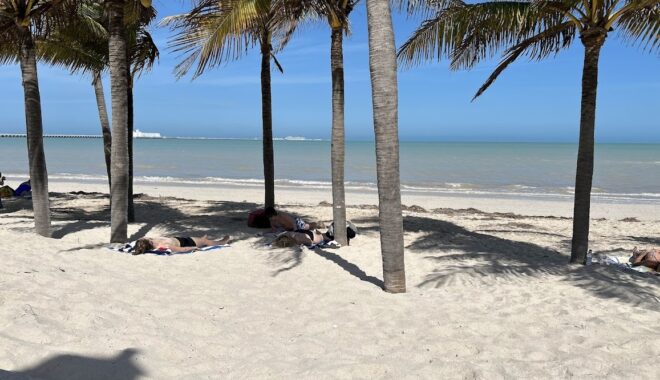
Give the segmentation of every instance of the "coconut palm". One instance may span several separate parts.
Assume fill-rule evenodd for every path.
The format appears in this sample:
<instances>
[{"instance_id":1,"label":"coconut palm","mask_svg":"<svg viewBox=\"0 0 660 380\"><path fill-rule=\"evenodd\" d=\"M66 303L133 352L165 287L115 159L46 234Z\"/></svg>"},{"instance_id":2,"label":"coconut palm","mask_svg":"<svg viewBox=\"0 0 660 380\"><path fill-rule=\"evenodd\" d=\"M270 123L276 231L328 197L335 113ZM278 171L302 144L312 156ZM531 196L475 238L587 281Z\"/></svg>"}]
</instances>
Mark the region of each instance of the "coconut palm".
<instances>
[{"instance_id":1,"label":"coconut palm","mask_svg":"<svg viewBox=\"0 0 660 380\"><path fill-rule=\"evenodd\" d=\"M44 38L54 26L66 21L67 8L75 6L74 2L61 0L0 0L0 45L3 45L0 61L5 63L18 61L20 63L25 101L26 127L30 177L32 189L32 199L36 233L47 237L51 237L47 170L43 145L43 132L40 95L38 79L35 39Z\"/></svg>"},{"instance_id":2,"label":"coconut palm","mask_svg":"<svg viewBox=\"0 0 660 380\"><path fill-rule=\"evenodd\" d=\"M346 226L346 220L344 177L345 163L345 145L344 108L345 104L344 95L343 40L344 33L348 30L348 17L358 0L335 0L332 8L328 8L330 12L326 15L331 29L331 50L330 54L332 82L332 131L331 156L333 211L333 222L335 226ZM345 228L334 228L334 237L337 242L343 245L348 243Z\"/></svg>"},{"instance_id":3,"label":"coconut palm","mask_svg":"<svg viewBox=\"0 0 660 380\"><path fill-rule=\"evenodd\" d=\"M112 113L112 123L111 176L111 242L124 242L127 238L127 226L129 219L128 209L129 205L130 168L129 149L129 135L132 137L132 130L129 134L129 78L130 69L129 58L128 29L127 25L131 25L130 17L141 14L141 7L151 8L151 0L140 0L139 3L125 0L104 0L108 14L109 48L109 65L111 81ZM127 13L125 7L132 7L137 11Z\"/></svg>"},{"instance_id":4,"label":"coconut palm","mask_svg":"<svg viewBox=\"0 0 660 380\"><path fill-rule=\"evenodd\" d=\"M398 121L397 65L390 6L388 0L367 0L368 31L369 37L369 58L372 88L374 126L376 141L377 177L378 184L380 237L383 265L384 289L389 292L396 293L406 292L405 275L403 231L400 187Z\"/></svg>"},{"instance_id":5,"label":"coconut palm","mask_svg":"<svg viewBox=\"0 0 660 380\"><path fill-rule=\"evenodd\" d=\"M272 133L271 76L271 59L282 73L283 69L273 54L285 46L299 22L307 10L324 6L310 0L196 0L195 6L189 13L165 18L161 24L170 26L177 33L169 43L173 50L183 55L183 60L176 66L175 73L179 78L185 75L195 66L193 78L200 76L206 69L214 67L224 62L240 58L249 48L259 45L261 56L261 73L263 158L266 207L273 207L275 202L274 191L274 159Z\"/></svg>"},{"instance_id":6,"label":"coconut palm","mask_svg":"<svg viewBox=\"0 0 660 380\"><path fill-rule=\"evenodd\" d=\"M410 64L447 55L451 57L451 68L470 68L499 49L506 48L503 59L481 88L477 91L475 98L481 95L513 61L523 55L535 60L540 60L568 48L578 36L584 48L580 128L575 187L573 232L570 263L584 263L588 247L590 203L594 162L594 138L599 59L602 46L611 32L617 31L626 42L640 45L654 52L660 47L660 0L576 0L534 1L526 0L469 4L455 0L432 3L436 7L433 17L425 21L399 51L399 58L404 62Z\"/></svg>"}]
</instances>

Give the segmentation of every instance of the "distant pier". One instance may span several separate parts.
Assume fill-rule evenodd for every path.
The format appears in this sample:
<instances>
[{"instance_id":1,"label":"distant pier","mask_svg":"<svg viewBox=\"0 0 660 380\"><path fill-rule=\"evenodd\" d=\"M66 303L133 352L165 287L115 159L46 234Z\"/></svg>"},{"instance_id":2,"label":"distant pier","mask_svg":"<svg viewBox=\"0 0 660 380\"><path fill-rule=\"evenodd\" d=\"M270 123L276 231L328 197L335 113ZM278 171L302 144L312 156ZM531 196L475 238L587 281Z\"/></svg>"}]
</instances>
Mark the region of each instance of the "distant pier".
<instances>
[{"instance_id":1,"label":"distant pier","mask_svg":"<svg viewBox=\"0 0 660 380\"><path fill-rule=\"evenodd\" d=\"M93 139L102 138L102 135L78 135L52 134L43 135L44 138L60 138ZM144 133L137 130L134 134L133 138L140 139L160 139L165 138L158 133ZM25 138L28 136L25 134L16 134L0 133L0 138Z\"/></svg>"},{"instance_id":2,"label":"distant pier","mask_svg":"<svg viewBox=\"0 0 660 380\"><path fill-rule=\"evenodd\" d=\"M42 136L45 138L102 138L102 136L100 135L63 135L55 134L57 135L50 134ZM28 136L25 134L10 134L0 133L0 138L25 138Z\"/></svg>"}]
</instances>

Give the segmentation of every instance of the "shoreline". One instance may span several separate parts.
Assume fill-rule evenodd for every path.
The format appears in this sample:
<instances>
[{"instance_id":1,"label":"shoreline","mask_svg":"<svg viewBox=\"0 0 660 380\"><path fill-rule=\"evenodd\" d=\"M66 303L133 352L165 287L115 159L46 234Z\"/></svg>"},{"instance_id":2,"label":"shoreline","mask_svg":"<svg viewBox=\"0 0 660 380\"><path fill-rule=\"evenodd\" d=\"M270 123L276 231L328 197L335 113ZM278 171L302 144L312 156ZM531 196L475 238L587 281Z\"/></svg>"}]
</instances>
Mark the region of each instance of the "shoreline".
<instances>
[{"instance_id":1,"label":"shoreline","mask_svg":"<svg viewBox=\"0 0 660 380\"><path fill-rule=\"evenodd\" d=\"M572 217L573 197L562 199L526 198L479 195L444 194L440 195L402 191L402 205L406 207L417 206L431 212L435 209L475 209L485 212L511 213L527 216L541 216ZM198 184L194 185L175 183L151 183L135 182L134 194L142 193L157 197L162 196L188 198L192 197L196 200L247 202L258 204L263 203L263 186L259 184L244 185L218 184ZM631 201L621 202L611 201L603 202L592 198L591 219L604 218L618 220L629 218L660 222L660 202L637 202ZM332 202L331 189L276 186L276 203L281 204L314 206L324 202L328 204ZM79 181L49 181L49 191L65 193L75 191L94 192L108 194L108 184L98 181L83 182ZM347 207L362 205L378 205L377 189L361 189L357 190L346 188L346 201Z\"/></svg>"}]
</instances>

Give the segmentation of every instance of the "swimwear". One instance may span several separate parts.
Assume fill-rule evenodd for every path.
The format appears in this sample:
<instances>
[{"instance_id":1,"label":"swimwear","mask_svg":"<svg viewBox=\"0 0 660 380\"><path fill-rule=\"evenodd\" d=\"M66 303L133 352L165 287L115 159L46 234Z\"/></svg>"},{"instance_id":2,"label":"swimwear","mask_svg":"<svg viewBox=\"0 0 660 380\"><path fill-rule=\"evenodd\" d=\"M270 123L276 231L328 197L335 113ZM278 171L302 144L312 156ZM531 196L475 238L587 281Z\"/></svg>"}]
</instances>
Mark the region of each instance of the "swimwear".
<instances>
[{"instance_id":1,"label":"swimwear","mask_svg":"<svg viewBox=\"0 0 660 380\"><path fill-rule=\"evenodd\" d=\"M313 243L314 241L314 235L313 231L310 230L298 229L294 232L300 233L304 233L309 236L310 239Z\"/></svg>"},{"instance_id":2,"label":"swimwear","mask_svg":"<svg viewBox=\"0 0 660 380\"><path fill-rule=\"evenodd\" d=\"M305 221L301 218L295 218L295 229L298 230L305 230L305 225L306 225Z\"/></svg>"},{"instance_id":3,"label":"swimwear","mask_svg":"<svg viewBox=\"0 0 660 380\"><path fill-rule=\"evenodd\" d=\"M175 237L176 241L177 239L181 247L195 247L197 246L195 242L192 238L188 237Z\"/></svg>"}]
</instances>

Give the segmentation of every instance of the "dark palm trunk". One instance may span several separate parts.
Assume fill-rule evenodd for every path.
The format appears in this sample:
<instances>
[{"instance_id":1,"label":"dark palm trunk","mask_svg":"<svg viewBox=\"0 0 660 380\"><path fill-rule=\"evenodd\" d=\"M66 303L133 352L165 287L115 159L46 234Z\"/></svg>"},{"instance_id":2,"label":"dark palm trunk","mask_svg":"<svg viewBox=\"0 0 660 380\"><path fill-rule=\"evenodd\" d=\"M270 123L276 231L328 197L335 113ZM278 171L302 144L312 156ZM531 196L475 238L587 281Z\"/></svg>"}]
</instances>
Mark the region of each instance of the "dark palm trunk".
<instances>
[{"instance_id":1,"label":"dark palm trunk","mask_svg":"<svg viewBox=\"0 0 660 380\"><path fill-rule=\"evenodd\" d=\"M93 76L93 81L92 83L94 87L99 115L103 139L104 153L109 184L111 187L111 150L112 140L109 120L107 111L101 75L99 72L95 72Z\"/></svg>"},{"instance_id":2,"label":"dark palm trunk","mask_svg":"<svg viewBox=\"0 0 660 380\"><path fill-rule=\"evenodd\" d=\"M589 31L583 32L581 37L585 50L582 83L581 117L575 188L573 227L573 232L570 263L577 264L584 264L589 242L590 202L594 164L594 140L598 74L598 65L600 52L606 37L606 31L596 29Z\"/></svg>"},{"instance_id":3,"label":"dark palm trunk","mask_svg":"<svg viewBox=\"0 0 660 380\"><path fill-rule=\"evenodd\" d=\"M123 18L124 8L124 0L107 0L109 15L109 63L111 79L112 111L112 131L113 139L111 159L112 170L111 195L111 242L126 242L127 235L128 182L129 178L128 163L128 141L127 132L128 128L127 91L128 86L126 44Z\"/></svg>"},{"instance_id":4,"label":"dark palm trunk","mask_svg":"<svg viewBox=\"0 0 660 380\"><path fill-rule=\"evenodd\" d=\"M395 293L406 292L405 275L403 229L401 206L399 161L397 77L396 54L390 8L388 0L367 0L367 8L369 43L369 57L372 88L374 127L376 140L377 177L379 198L380 239L383 263L383 271L385 291Z\"/></svg>"},{"instance_id":5,"label":"dark palm trunk","mask_svg":"<svg viewBox=\"0 0 660 380\"><path fill-rule=\"evenodd\" d=\"M265 207L274 207L275 203L274 196L274 159L273 144L272 121L271 86L270 60L271 54L271 36L269 31L264 31L261 40L261 53L262 57L261 64L261 79L262 101L263 140L263 156L264 174L265 196Z\"/></svg>"},{"instance_id":6,"label":"dark palm trunk","mask_svg":"<svg viewBox=\"0 0 660 380\"><path fill-rule=\"evenodd\" d=\"M134 158L133 153L133 138L134 122L133 91L131 74L128 72L129 83L127 92L128 120L127 124L128 126L127 133L128 145L129 171L128 194L128 204L127 215L129 223L135 222L135 217L133 193L133 162Z\"/></svg>"},{"instance_id":7,"label":"dark palm trunk","mask_svg":"<svg viewBox=\"0 0 660 380\"><path fill-rule=\"evenodd\" d=\"M343 48L343 32L342 28L333 28L331 38L331 60L332 82L332 138L331 155L332 187L333 207L334 237L337 242L343 245L348 243L345 226L346 222L345 195L344 181L345 159L344 91Z\"/></svg>"},{"instance_id":8,"label":"dark palm trunk","mask_svg":"<svg viewBox=\"0 0 660 380\"><path fill-rule=\"evenodd\" d=\"M32 200L36 234L47 237L51 237L48 183L48 179L43 142L43 132L40 95L38 80L35 46L30 28L24 28L21 33L20 62L25 102L26 128L29 163L29 171L32 190Z\"/></svg>"}]
</instances>

